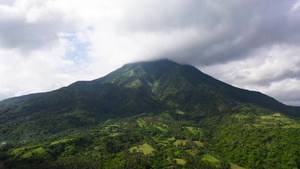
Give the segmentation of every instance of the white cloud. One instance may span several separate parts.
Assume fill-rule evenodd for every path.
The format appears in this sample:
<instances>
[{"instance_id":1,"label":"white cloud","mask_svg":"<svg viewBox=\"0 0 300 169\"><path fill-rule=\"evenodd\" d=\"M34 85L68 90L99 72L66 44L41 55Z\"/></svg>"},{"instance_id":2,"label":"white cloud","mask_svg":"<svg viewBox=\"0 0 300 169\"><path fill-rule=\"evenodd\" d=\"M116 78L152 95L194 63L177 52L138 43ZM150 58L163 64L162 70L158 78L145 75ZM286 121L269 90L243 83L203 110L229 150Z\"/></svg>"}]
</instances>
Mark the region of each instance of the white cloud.
<instances>
[{"instance_id":1,"label":"white cloud","mask_svg":"<svg viewBox=\"0 0 300 169\"><path fill-rule=\"evenodd\" d=\"M76 79L68 72L68 67L71 67L73 65L72 61L64 60L64 54L66 53L67 43L65 40L61 39L58 45L52 47L48 50L34 50L29 53L24 57L22 53L18 50L14 49L8 50L0 50L0 78L3 79L0 83L0 88L5 90L0 90L0 96L16 96L25 94L38 92L42 92L55 89L64 85L67 85Z\"/></svg>"},{"instance_id":2,"label":"white cloud","mask_svg":"<svg viewBox=\"0 0 300 169\"><path fill-rule=\"evenodd\" d=\"M245 60L230 62L226 64L222 64L210 66L202 68L204 72L212 75L217 78L239 87L262 92L276 98L281 101L288 104L300 103L300 102L294 98L300 98L299 90L297 86L300 80L300 59L299 55L300 51L300 47L296 46L289 46L282 44L259 49L255 51Z\"/></svg>"},{"instance_id":3,"label":"white cloud","mask_svg":"<svg viewBox=\"0 0 300 169\"><path fill-rule=\"evenodd\" d=\"M259 0L243 1L231 0L224 2L217 1L151 0L112 0L108 1L100 0L18 0L12 1L0 0L0 50L1 54L0 63L0 77L7 80L0 83L3 90L0 94L0 98L33 92L51 90L62 86L77 80L89 80L100 77L129 62L162 58L168 58L183 63L193 64L216 77L235 85L265 92L284 101L288 100L289 94L278 94L275 88L285 87L292 91L297 91L294 87L299 79L299 52L298 45L300 41L300 28L299 1L293 0L289 1L271 0L263 1ZM290 97L292 101L286 103L296 102L298 97ZM290 93L286 89L284 93Z\"/></svg>"},{"instance_id":4,"label":"white cloud","mask_svg":"<svg viewBox=\"0 0 300 169\"><path fill-rule=\"evenodd\" d=\"M261 89L259 90L264 91L265 91L265 93L279 99L281 101L289 105L300 105L300 97L298 93L300 93L300 87L299 89L300 84L300 80L295 78L287 78L289 79L285 79L277 81L272 82L270 86L266 87L260 87Z\"/></svg>"},{"instance_id":5,"label":"white cloud","mask_svg":"<svg viewBox=\"0 0 300 169\"><path fill-rule=\"evenodd\" d=\"M293 12L299 9L300 5L300 0L298 0L293 6L291 9L292 13Z\"/></svg>"}]
</instances>

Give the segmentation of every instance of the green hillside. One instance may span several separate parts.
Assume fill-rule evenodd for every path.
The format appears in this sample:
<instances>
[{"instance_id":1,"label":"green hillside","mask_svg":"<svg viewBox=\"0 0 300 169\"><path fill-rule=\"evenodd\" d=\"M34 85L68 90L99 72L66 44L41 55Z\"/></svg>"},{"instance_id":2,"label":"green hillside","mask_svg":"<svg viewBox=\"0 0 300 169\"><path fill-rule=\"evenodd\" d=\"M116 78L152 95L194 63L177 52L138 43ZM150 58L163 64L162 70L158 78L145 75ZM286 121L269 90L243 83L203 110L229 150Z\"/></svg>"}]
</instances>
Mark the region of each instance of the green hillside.
<instances>
[{"instance_id":1,"label":"green hillside","mask_svg":"<svg viewBox=\"0 0 300 169\"><path fill-rule=\"evenodd\" d=\"M300 123L298 119L300 115L300 108L287 106L264 94L237 88L217 80L188 65L181 65L168 60L128 64L101 78L91 81L80 81L63 88L51 92L36 94L9 99L0 102L0 159L4 164L4 168L228 168L232 167L259 168L300 168Z\"/></svg>"}]
</instances>

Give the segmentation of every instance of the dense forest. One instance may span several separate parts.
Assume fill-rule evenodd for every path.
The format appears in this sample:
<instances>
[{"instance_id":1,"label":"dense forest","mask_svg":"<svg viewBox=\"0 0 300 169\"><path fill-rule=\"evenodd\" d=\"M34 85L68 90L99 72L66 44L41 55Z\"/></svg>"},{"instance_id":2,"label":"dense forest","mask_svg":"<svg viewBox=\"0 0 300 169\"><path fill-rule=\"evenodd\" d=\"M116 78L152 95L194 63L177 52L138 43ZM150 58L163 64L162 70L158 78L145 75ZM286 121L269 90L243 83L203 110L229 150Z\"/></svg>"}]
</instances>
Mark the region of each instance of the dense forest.
<instances>
[{"instance_id":1,"label":"dense forest","mask_svg":"<svg viewBox=\"0 0 300 169\"><path fill-rule=\"evenodd\" d=\"M85 128L72 129L41 139L32 139L24 144L11 142L1 146L1 159L4 163L5 168L236 168L239 166L246 168L299 168L300 160L300 151L299 147L300 133L300 124L297 120L293 120L275 112L271 114L267 111L244 106L244 107L235 108L235 112L228 113L213 118L209 117L201 119L196 118L192 120L183 112L179 110L164 112L159 115L147 114L121 119L110 119L105 122L87 129Z\"/></svg>"},{"instance_id":2,"label":"dense forest","mask_svg":"<svg viewBox=\"0 0 300 169\"><path fill-rule=\"evenodd\" d=\"M0 168L26 169L83 168L205 168L239 169L244 168L272 168L295 169L300 168L300 132L299 107L287 106L266 95L237 88L219 81L201 72L192 66L182 65L166 60L128 64L104 77L93 81L75 83L55 91L13 98L0 102Z\"/></svg>"}]
</instances>

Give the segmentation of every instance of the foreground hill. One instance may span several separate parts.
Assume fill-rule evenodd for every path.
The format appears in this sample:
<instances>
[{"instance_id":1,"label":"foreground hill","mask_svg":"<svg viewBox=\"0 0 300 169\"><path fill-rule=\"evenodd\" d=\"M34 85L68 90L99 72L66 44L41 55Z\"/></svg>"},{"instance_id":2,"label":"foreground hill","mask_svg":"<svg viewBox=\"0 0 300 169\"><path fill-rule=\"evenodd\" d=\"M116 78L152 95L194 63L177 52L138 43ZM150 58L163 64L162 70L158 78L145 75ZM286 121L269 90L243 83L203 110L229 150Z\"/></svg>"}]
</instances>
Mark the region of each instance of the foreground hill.
<instances>
[{"instance_id":1,"label":"foreground hill","mask_svg":"<svg viewBox=\"0 0 300 169\"><path fill-rule=\"evenodd\" d=\"M86 168L104 167L109 168L129 168L136 165L126 163L127 158L140 156L136 162L147 168L152 166L165 167L195 166L211 168L229 168L229 162L233 162L242 166L252 168L284 168L297 167L300 162L299 138L300 134L298 117L300 112L300 108L287 106L264 94L237 88L208 76L192 66L178 64L168 60L161 60L152 62L142 62L125 65L104 77L91 81L81 81L51 92L36 94L9 99L0 102L0 137L3 158L6 162L6 166L16 167L19 162L20 168L47 167L75 168L71 164L89 166L88 163L95 165ZM145 147L144 157L129 150ZM28 160L34 160L32 165L27 164ZM89 153L88 157L81 156ZM48 165L49 161L54 166ZM115 161L115 164L107 161ZM185 144L176 144L181 142Z\"/></svg>"}]
</instances>

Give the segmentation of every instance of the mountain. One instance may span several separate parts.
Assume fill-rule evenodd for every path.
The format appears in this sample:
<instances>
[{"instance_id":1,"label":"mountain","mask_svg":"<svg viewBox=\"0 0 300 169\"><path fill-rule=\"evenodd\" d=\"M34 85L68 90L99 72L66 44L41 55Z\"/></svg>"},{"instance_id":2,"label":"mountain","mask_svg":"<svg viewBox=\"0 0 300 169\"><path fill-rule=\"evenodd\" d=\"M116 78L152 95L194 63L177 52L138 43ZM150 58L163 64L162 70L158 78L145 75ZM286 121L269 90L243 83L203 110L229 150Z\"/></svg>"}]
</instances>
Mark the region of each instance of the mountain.
<instances>
[{"instance_id":1,"label":"mountain","mask_svg":"<svg viewBox=\"0 0 300 169\"><path fill-rule=\"evenodd\" d=\"M133 116L143 113L155 113L177 109L187 112L191 116L204 116L221 113L223 110L230 109L235 106L241 104L251 104L283 113L289 116L299 116L299 107L293 107L287 106L264 94L241 89L232 86L215 79L203 73L197 69L189 65L181 65L168 60L160 60L152 62L143 62L127 64L104 77L91 81L80 81L63 88L47 93L36 94L9 99L0 102L0 113L1 139L14 138L21 139L25 139L33 135L53 134L60 131L72 128L90 126L114 117L120 118ZM34 128L31 126L38 126Z\"/></svg>"},{"instance_id":2,"label":"mountain","mask_svg":"<svg viewBox=\"0 0 300 169\"><path fill-rule=\"evenodd\" d=\"M208 148L223 155L227 153L222 151L223 140L230 140L221 133L222 127L235 126L231 123L237 119L236 124L242 125L242 122L254 126L264 126L268 123L268 127L278 125L289 128L297 128L299 123L296 119L300 117L300 107L287 106L268 96L261 93L237 88L213 78L190 65L183 65L167 60L158 60L158 61L127 64L122 67L103 77L92 81L80 81L54 91L12 98L0 102L0 143L11 143L10 149L34 142L38 139L41 143L45 139L54 139L63 135L70 137L70 132L85 130L93 130L99 126L107 124L110 119L121 121L127 119L145 117L141 120L148 121L144 118L154 118L171 117L172 123L180 125L187 123L191 125L203 128L207 133L203 135L202 141L206 140L215 146ZM261 120L265 118L272 119L280 116L275 124ZM171 128L168 133L176 138L176 134L170 134ZM49 149L54 146L51 142ZM229 132L229 130L224 130L224 133ZM164 131L162 127L157 129ZM197 137L191 135L191 139Z\"/></svg>"}]
</instances>

